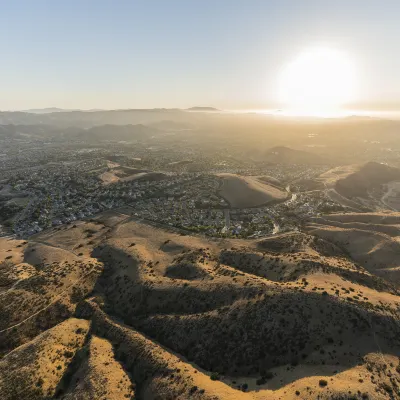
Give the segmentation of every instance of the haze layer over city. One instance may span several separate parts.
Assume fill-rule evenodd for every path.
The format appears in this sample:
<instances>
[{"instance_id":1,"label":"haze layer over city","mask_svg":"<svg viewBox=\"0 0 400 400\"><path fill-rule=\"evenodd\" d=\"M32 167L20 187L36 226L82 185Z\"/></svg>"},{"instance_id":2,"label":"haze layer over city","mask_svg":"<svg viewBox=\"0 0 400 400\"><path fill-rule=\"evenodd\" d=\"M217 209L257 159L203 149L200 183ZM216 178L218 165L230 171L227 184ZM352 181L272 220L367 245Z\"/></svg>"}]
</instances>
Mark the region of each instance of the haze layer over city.
<instances>
[{"instance_id":1,"label":"haze layer over city","mask_svg":"<svg viewBox=\"0 0 400 400\"><path fill-rule=\"evenodd\" d=\"M400 3L393 1L318 1L160 0L60 2L19 0L2 4L0 18L2 61L0 108L0 400L190 399L207 400L315 399L400 399L400 56L398 50Z\"/></svg>"}]
</instances>

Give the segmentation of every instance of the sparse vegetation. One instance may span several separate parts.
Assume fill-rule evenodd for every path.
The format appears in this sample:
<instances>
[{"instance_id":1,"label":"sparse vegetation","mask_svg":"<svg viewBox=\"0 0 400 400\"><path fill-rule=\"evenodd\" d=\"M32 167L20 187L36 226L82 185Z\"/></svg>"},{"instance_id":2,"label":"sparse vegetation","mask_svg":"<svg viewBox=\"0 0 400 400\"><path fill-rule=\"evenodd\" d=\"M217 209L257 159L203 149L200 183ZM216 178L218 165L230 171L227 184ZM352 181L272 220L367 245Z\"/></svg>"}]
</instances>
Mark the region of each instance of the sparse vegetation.
<instances>
[{"instance_id":1,"label":"sparse vegetation","mask_svg":"<svg viewBox=\"0 0 400 400\"><path fill-rule=\"evenodd\" d=\"M66 348L44 346L51 361L50 374L55 383L49 388L44 375L34 374L27 384L32 393L56 393L59 398L80 390L79 376L86 380L100 346L108 347L106 361L97 368L98 379L111 378L108 372L117 370L122 378L112 387L123 388L125 398L132 397L137 385L150 385L154 376L173 393L184 393L189 398L202 398L216 381L242 396L252 395L253 383L244 379L256 376L255 383L261 392L270 388L269 381L277 386L277 393L284 393L286 386L278 387L285 374L302 368L304 362L328 367L346 360L341 375L360 367L360 373L354 382L361 392L354 391L347 396L372 397L363 388L371 382L377 390L390 396L397 391L392 378L400 374L399 361L394 355L386 354L391 364L383 366L379 357L372 360L371 352L359 347L360 342L375 346L373 332L381 345L392 346L400 345L397 317L398 300L394 286L368 272L343 253L335 257L335 246L300 232L267 240L235 242L229 246L206 239L170 233L129 221L119 227L120 236L97 237L91 257L85 256L89 244L80 242L80 233L70 247L82 249L79 258L74 253L48 246L16 243L4 252L3 261L0 265L0 282L7 290L4 300L13 305L15 313L8 311L0 294L0 310L4 327L16 324L34 311L39 315L0 335L3 354L56 328L61 321L71 321L74 313L82 321L91 322L91 330L81 326L72 328ZM21 284L14 272L17 267L18 257L13 249L29 254L36 265L27 264L19 273L24 273L24 292L13 292ZM335 393L341 374L314 377L316 387ZM292 394L300 398L314 395L313 388L298 387L295 380ZM83 223L56 233L49 239L54 241L61 232L63 239L77 229L88 234ZM105 379L96 389L100 393L111 388ZM207 380L196 380L202 373L200 368L210 372ZM178 359L174 354L186 357L193 367ZM109 341L110 345L97 343L95 337Z\"/></svg>"}]
</instances>

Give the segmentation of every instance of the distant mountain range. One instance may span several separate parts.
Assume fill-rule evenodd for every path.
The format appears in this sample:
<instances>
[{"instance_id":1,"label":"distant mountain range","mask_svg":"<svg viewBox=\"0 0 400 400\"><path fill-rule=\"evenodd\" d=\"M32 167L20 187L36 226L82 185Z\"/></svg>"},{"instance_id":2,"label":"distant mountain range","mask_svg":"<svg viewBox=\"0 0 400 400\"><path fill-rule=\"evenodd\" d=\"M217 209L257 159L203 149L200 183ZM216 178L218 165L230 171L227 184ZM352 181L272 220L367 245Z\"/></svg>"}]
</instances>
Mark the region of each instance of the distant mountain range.
<instances>
[{"instance_id":1,"label":"distant mountain range","mask_svg":"<svg viewBox=\"0 0 400 400\"><path fill-rule=\"evenodd\" d=\"M35 109L21 110L21 112L36 114L48 114L53 113L66 112L83 111L87 112L104 111L100 109L81 110L79 109L64 109L53 107L49 107L51 108Z\"/></svg>"},{"instance_id":2,"label":"distant mountain range","mask_svg":"<svg viewBox=\"0 0 400 400\"><path fill-rule=\"evenodd\" d=\"M208 112L212 111L212 112L216 111L220 111L219 109L212 107L207 107L195 106L197 107L192 107L187 109L187 111L203 111Z\"/></svg>"},{"instance_id":3,"label":"distant mountain range","mask_svg":"<svg viewBox=\"0 0 400 400\"><path fill-rule=\"evenodd\" d=\"M61 112L80 111L77 109L64 109L53 107L49 107L51 108L35 109L21 110L21 112L31 113L36 114L45 114L52 113Z\"/></svg>"},{"instance_id":4,"label":"distant mountain range","mask_svg":"<svg viewBox=\"0 0 400 400\"><path fill-rule=\"evenodd\" d=\"M38 137L45 137L64 138L87 141L106 141L110 140L117 141L130 141L162 133L162 131L141 124L117 125L106 124L99 126L95 126L88 129L84 129L77 127L60 128L49 125L0 125L0 138L9 137L17 137L21 135L30 135Z\"/></svg>"},{"instance_id":5,"label":"distant mountain range","mask_svg":"<svg viewBox=\"0 0 400 400\"><path fill-rule=\"evenodd\" d=\"M86 110L80 109L66 109L54 107L50 107L46 108L32 109L20 110L16 112L21 112L35 114L45 114L65 112L85 112L108 111L158 111L165 110L163 111L170 110L180 110L178 109L130 109L122 110L114 109L116 110L93 109ZM221 111L216 108L212 107L206 107L196 106L187 109L187 111L203 111L207 112L214 111Z\"/></svg>"}]
</instances>

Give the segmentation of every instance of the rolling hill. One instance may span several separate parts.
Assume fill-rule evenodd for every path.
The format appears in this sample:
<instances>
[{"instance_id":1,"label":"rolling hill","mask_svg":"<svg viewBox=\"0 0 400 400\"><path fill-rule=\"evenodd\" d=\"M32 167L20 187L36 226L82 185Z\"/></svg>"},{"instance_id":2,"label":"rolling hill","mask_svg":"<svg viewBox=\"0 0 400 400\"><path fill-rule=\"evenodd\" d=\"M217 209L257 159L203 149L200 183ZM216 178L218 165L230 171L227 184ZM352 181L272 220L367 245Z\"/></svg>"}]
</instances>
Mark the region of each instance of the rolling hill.
<instances>
[{"instance_id":1,"label":"rolling hill","mask_svg":"<svg viewBox=\"0 0 400 400\"><path fill-rule=\"evenodd\" d=\"M400 169L374 162L370 162L357 167L353 172L337 181L335 187L338 192L347 197L364 197L368 195L368 190L388 182L393 181L400 180Z\"/></svg>"},{"instance_id":2,"label":"rolling hill","mask_svg":"<svg viewBox=\"0 0 400 400\"><path fill-rule=\"evenodd\" d=\"M267 181L268 178L263 177L259 178L258 177L242 176L231 174L220 174L218 175L221 179L221 185L218 192L220 196L224 198L232 208L241 208L256 207L270 203L286 200L288 193L281 188L275 186Z\"/></svg>"},{"instance_id":3,"label":"rolling hill","mask_svg":"<svg viewBox=\"0 0 400 400\"><path fill-rule=\"evenodd\" d=\"M343 166L335 168L326 172L319 177L319 180L324 183L326 187L334 188L337 192L344 196L349 198L356 197L368 197L368 190L378 187L383 184L393 181L400 180L400 169L383 164L373 162L369 162L364 164Z\"/></svg>"},{"instance_id":4,"label":"rolling hill","mask_svg":"<svg viewBox=\"0 0 400 400\"><path fill-rule=\"evenodd\" d=\"M26 241L0 238L0 391L2 399L133 399L287 399L390 399L398 397L400 377L400 330L398 308L400 303L397 230L400 219L399 214L341 214L325 215L309 223L305 232L289 232L256 240L218 239L184 235L141 223L122 210L104 212L93 219L54 228L36 235Z\"/></svg>"},{"instance_id":5,"label":"rolling hill","mask_svg":"<svg viewBox=\"0 0 400 400\"><path fill-rule=\"evenodd\" d=\"M137 180L145 180L150 181L161 180L165 178L165 174L158 172L134 168L123 166L117 166L119 167L112 168L100 174L99 178L103 183L105 185L111 184L117 182L125 182Z\"/></svg>"}]
</instances>

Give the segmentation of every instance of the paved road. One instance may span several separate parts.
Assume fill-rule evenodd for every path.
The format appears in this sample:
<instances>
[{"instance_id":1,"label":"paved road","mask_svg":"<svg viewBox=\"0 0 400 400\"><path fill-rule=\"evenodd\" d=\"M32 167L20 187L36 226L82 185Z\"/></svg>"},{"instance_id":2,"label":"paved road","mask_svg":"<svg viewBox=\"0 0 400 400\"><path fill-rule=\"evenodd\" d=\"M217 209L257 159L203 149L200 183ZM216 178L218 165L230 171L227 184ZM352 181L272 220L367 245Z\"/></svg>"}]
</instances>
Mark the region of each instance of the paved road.
<instances>
[{"instance_id":1,"label":"paved road","mask_svg":"<svg viewBox=\"0 0 400 400\"><path fill-rule=\"evenodd\" d=\"M228 209L224 209L225 225L226 229L229 229L230 227L230 210Z\"/></svg>"}]
</instances>

